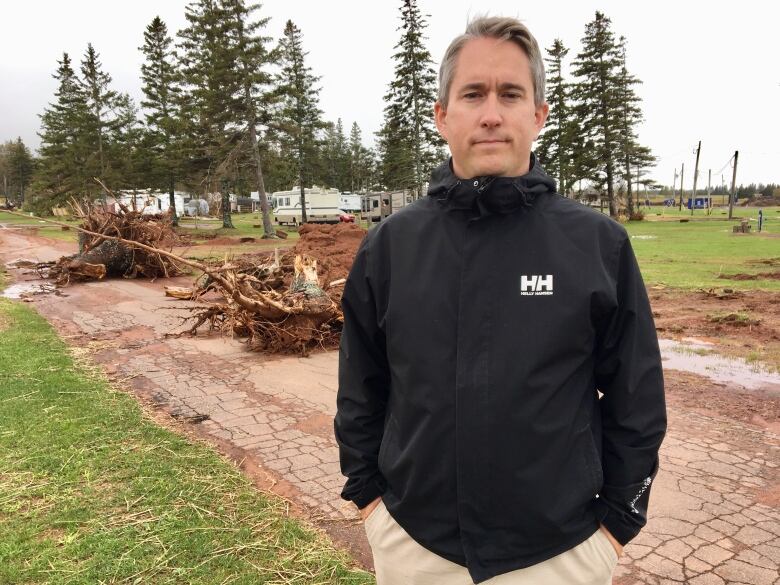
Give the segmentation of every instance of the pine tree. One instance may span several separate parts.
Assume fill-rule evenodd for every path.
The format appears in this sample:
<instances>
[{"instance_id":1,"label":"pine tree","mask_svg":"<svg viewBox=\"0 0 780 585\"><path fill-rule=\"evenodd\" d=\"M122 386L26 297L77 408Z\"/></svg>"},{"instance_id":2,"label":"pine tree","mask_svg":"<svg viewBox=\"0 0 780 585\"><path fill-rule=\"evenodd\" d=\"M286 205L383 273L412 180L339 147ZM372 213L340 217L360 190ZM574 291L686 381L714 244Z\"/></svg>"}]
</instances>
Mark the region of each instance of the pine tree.
<instances>
[{"instance_id":1,"label":"pine tree","mask_svg":"<svg viewBox=\"0 0 780 585\"><path fill-rule=\"evenodd\" d=\"M620 103L619 82L620 53L614 35L610 29L611 21L602 13L597 11L594 20L587 24L585 34L581 41L582 49L574 61L574 76L579 79L575 87L577 117L579 118L585 143L592 151L584 160L589 179L602 188L606 188L611 217L617 217L618 209L614 189L616 172L619 164L621 136L619 114Z\"/></svg>"},{"instance_id":2,"label":"pine tree","mask_svg":"<svg viewBox=\"0 0 780 585\"><path fill-rule=\"evenodd\" d=\"M277 78L277 94L282 102L277 124L280 131L280 141L283 149L295 163L298 182L301 194L302 222L308 222L305 201L305 184L311 180L313 173L312 163L316 157L318 145L317 132L324 126L318 102L319 88L317 84L320 78L312 74L311 70L305 63L305 57L308 53L302 49L302 32L292 21L288 19L278 48L280 59L281 70Z\"/></svg>"},{"instance_id":3,"label":"pine tree","mask_svg":"<svg viewBox=\"0 0 780 585\"><path fill-rule=\"evenodd\" d=\"M424 45L424 31L427 24L417 5L417 0L404 0L401 9L401 37L395 48L393 58L395 62L394 77L384 98L386 102L383 127L378 134L382 159L384 182L388 188L412 188L419 197L431 170L441 157L443 142L435 127L432 114L434 103L436 99L436 75L430 53Z\"/></svg>"},{"instance_id":4,"label":"pine tree","mask_svg":"<svg viewBox=\"0 0 780 585\"><path fill-rule=\"evenodd\" d=\"M547 100L550 106L550 112L536 150L538 160L558 179L558 192L567 195L575 180L574 170L575 160L574 147L579 130L571 104L571 93L570 84L563 79L563 61L569 51L560 39L555 39L552 46L547 50L548 56L545 60L547 64Z\"/></svg>"},{"instance_id":5,"label":"pine tree","mask_svg":"<svg viewBox=\"0 0 780 585\"><path fill-rule=\"evenodd\" d=\"M353 122L350 133L348 148L349 162L349 183L351 192L364 191L372 170L373 152L363 146L362 139L362 132L357 122Z\"/></svg>"},{"instance_id":6,"label":"pine tree","mask_svg":"<svg viewBox=\"0 0 780 585\"><path fill-rule=\"evenodd\" d=\"M41 128L38 134L41 139L39 150L40 158L39 164L33 179L34 190L44 196L46 205L56 205L92 187L93 183L86 172L87 151L88 147L85 143L83 130L86 124L89 113L86 97L81 88L81 84L71 65L71 60L68 53L64 53L53 76L58 82L58 87L55 93L55 101L48 106L41 116Z\"/></svg>"},{"instance_id":7,"label":"pine tree","mask_svg":"<svg viewBox=\"0 0 780 585\"><path fill-rule=\"evenodd\" d=\"M617 79L617 89L619 106L618 115L621 139L619 144L620 148L620 158L623 176L626 187L627 208L629 217L634 216L635 211L632 190L633 179L640 176L642 170L654 165L655 160L649 148L638 144L637 127L643 120L643 114L641 108L641 100L635 92L634 87L642 82L628 72L626 61L626 38L621 36L618 43L619 59L619 71Z\"/></svg>"},{"instance_id":8,"label":"pine tree","mask_svg":"<svg viewBox=\"0 0 780 585\"><path fill-rule=\"evenodd\" d=\"M120 105L120 98L118 93L110 88L112 79L108 73L103 71L99 55L90 42L81 64L81 89L86 98L87 106L90 114L87 118L84 137L89 145L90 154L86 162L88 173L93 177L98 177L105 182L116 183L122 178L112 169L112 162L108 156L109 146L107 142L107 133L117 125L116 112Z\"/></svg>"},{"instance_id":9,"label":"pine tree","mask_svg":"<svg viewBox=\"0 0 780 585\"><path fill-rule=\"evenodd\" d=\"M243 0L226 0L226 5L233 21L238 65L243 88L243 101L242 114L248 133L248 139L256 183L258 190L265 238L276 238L271 219L271 214L266 191L261 150L257 135L258 124L268 124L274 97L269 89L273 79L267 68L276 62L276 55L266 47L271 38L260 34L270 20L268 17L257 20L252 20L252 14L260 9L260 4L246 5Z\"/></svg>"},{"instance_id":10,"label":"pine tree","mask_svg":"<svg viewBox=\"0 0 780 585\"><path fill-rule=\"evenodd\" d=\"M149 155L148 164L141 163L148 171L148 175L157 188L168 189L170 211L173 224L178 226L178 220L175 203L175 182L181 166L180 141L179 142L178 83L176 65L176 56L167 27L160 17L156 16L144 31L144 43L140 50L144 53L145 61L141 67L142 88L145 98L141 104L145 111L146 128L142 140L144 149Z\"/></svg>"},{"instance_id":11,"label":"pine tree","mask_svg":"<svg viewBox=\"0 0 780 585\"><path fill-rule=\"evenodd\" d=\"M336 124L327 122L324 137L324 142L322 150L324 178L325 185L337 188L341 191L347 190L349 186L349 150L342 120L338 118Z\"/></svg>"},{"instance_id":12,"label":"pine tree","mask_svg":"<svg viewBox=\"0 0 780 585\"><path fill-rule=\"evenodd\" d=\"M25 193L30 182L35 165L35 160L29 150L20 137L15 141L9 141L0 146L0 180L2 184L4 197L9 201L15 201L18 206L24 205Z\"/></svg>"},{"instance_id":13,"label":"pine tree","mask_svg":"<svg viewBox=\"0 0 780 585\"><path fill-rule=\"evenodd\" d=\"M228 187L243 141L243 133L240 124L244 110L244 86L238 66L237 43L232 7L216 0L194 0L186 8L187 27L179 32L181 55L180 61L183 84L180 106L180 119L185 122L182 131L185 136L184 148L187 158L189 180L207 193L220 191L224 228L232 228Z\"/></svg>"},{"instance_id":14,"label":"pine tree","mask_svg":"<svg viewBox=\"0 0 780 585\"><path fill-rule=\"evenodd\" d=\"M126 93L119 93L116 98L112 120L107 126L106 136L109 160L113 161L112 168L117 186L128 188L146 187L149 177L144 171L142 162L144 155L143 129L138 118L138 110L132 98Z\"/></svg>"}]
</instances>

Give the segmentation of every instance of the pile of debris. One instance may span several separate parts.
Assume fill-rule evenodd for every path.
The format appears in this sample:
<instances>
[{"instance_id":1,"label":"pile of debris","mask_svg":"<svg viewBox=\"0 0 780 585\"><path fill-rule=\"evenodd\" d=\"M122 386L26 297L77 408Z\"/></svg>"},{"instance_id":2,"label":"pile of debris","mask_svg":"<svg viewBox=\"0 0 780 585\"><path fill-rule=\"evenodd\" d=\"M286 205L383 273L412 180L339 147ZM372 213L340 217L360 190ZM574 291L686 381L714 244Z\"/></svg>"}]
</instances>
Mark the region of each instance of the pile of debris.
<instances>
[{"instance_id":1,"label":"pile of debris","mask_svg":"<svg viewBox=\"0 0 780 585\"><path fill-rule=\"evenodd\" d=\"M166 287L166 294L178 298L200 300L206 304L188 308L192 325L185 333L195 335L201 327L247 338L249 349L273 353L308 353L311 349L335 347L338 343L343 321L340 303L343 286L365 231L351 223L332 226L304 225L299 230L300 238L295 247L283 255L276 249L273 253L258 255L245 255L235 259L226 258L220 266L208 266L194 288Z\"/></svg>"},{"instance_id":2,"label":"pile of debris","mask_svg":"<svg viewBox=\"0 0 780 585\"><path fill-rule=\"evenodd\" d=\"M79 235L80 254L65 256L56 261L39 264L38 270L42 277L53 280L57 286L67 286L71 281L99 279L109 276L121 276L127 278L134 278L140 275L152 279L179 275L183 273L181 265L169 256L160 254L159 250L169 251L178 241L169 215L149 215L119 203L119 212L111 211L99 204L70 202L73 214L81 220ZM101 238L109 235L112 239ZM142 244L137 247L131 243Z\"/></svg>"}]
</instances>

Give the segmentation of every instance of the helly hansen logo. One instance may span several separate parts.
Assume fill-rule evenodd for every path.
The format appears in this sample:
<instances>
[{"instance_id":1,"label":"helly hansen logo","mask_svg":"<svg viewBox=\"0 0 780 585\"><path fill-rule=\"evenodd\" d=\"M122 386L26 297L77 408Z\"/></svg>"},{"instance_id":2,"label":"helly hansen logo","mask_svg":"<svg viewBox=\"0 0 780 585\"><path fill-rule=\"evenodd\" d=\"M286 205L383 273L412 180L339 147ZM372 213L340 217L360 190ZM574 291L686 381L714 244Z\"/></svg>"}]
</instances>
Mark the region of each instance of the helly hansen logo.
<instances>
[{"instance_id":1,"label":"helly hansen logo","mask_svg":"<svg viewBox=\"0 0 780 585\"><path fill-rule=\"evenodd\" d=\"M521 275L521 295L526 296L553 295L553 275L549 274L550 275Z\"/></svg>"}]
</instances>

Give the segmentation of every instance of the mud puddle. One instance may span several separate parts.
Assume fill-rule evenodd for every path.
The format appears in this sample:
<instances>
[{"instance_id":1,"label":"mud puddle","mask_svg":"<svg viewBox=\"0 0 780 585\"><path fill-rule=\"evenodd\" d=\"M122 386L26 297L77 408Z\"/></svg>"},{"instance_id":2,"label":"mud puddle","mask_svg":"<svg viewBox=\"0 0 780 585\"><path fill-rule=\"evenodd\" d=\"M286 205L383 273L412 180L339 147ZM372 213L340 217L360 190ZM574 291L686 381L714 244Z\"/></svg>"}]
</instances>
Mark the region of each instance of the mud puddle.
<instances>
[{"instance_id":1,"label":"mud puddle","mask_svg":"<svg viewBox=\"0 0 780 585\"><path fill-rule=\"evenodd\" d=\"M23 300L32 296L52 293L59 294L59 292L53 285L45 283L37 283L24 282L10 285L0 292L0 297L17 300Z\"/></svg>"},{"instance_id":2,"label":"mud puddle","mask_svg":"<svg viewBox=\"0 0 780 585\"><path fill-rule=\"evenodd\" d=\"M697 374L707 378L720 385L729 384L737 384L749 390L767 390L780 396L780 374L763 364L742 359L728 358L716 354L717 345L700 340L690 339L679 341L664 339L659 340L664 369L670 369Z\"/></svg>"}]
</instances>

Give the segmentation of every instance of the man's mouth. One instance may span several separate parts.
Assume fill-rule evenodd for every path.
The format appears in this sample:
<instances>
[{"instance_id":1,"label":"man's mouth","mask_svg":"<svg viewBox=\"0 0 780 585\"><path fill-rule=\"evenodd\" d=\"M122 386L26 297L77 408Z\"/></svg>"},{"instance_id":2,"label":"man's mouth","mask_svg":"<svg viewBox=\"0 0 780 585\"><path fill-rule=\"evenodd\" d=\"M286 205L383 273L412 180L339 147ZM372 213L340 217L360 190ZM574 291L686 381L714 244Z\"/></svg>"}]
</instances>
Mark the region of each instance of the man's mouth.
<instances>
[{"instance_id":1,"label":"man's mouth","mask_svg":"<svg viewBox=\"0 0 780 585\"><path fill-rule=\"evenodd\" d=\"M474 144L491 145L502 144L508 142L507 140L501 139L486 139L484 140L478 140L474 142Z\"/></svg>"}]
</instances>

